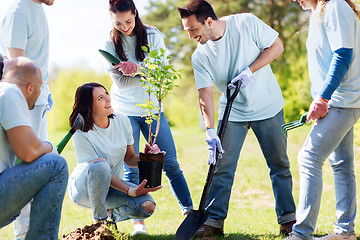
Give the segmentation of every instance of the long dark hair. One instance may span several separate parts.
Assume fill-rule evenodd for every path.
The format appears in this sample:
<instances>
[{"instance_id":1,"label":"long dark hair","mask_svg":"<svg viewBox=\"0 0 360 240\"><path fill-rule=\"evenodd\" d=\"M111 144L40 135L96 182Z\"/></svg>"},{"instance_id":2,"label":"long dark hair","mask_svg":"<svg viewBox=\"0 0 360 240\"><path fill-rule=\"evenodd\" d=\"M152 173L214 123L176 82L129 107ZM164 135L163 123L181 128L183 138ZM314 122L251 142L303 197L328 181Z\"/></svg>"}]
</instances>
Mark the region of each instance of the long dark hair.
<instances>
[{"instance_id":1,"label":"long dark hair","mask_svg":"<svg viewBox=\"0 0 360 240\"><path fill-rule=\"evenodd\" d=\"M106 88L102 85L98 83L93 82L87 83L86 83L81 86L77 88L75 95L75 101L73 106L73 110L69 118L70 126L72 127L79 112L83 116L84 120L84 126L83 131L86 132L93 129L94 127L94 120L92 116L93 100L93 89L97 87L100 87L104 88L107 92ZM108 116L108 118L112 118L115 116L112 114Z\"/></svg>"},{"instance_id":2,"label":"long dark hair","mask_svg":"<svg viewBox=\"0 0 360 240\"><path fill-rule=\"evenodd\" d=\"M133 30L137 38L135 50L135 55L137 60L142 61L145 57L145 52L140 48L143 46L147 46L148 44L146 30L146 26L142 22L140 18L137 10L133 1L131 0L109 0L109 11L114 13L118 12L122 12L131 10L131 14L135 14L135 26ZM115 50L118 56L123 62L128 60L124 52L123 47L122 33L114 27L110 34L110 39L114 42Z\"/></svg>"}]
</instances>

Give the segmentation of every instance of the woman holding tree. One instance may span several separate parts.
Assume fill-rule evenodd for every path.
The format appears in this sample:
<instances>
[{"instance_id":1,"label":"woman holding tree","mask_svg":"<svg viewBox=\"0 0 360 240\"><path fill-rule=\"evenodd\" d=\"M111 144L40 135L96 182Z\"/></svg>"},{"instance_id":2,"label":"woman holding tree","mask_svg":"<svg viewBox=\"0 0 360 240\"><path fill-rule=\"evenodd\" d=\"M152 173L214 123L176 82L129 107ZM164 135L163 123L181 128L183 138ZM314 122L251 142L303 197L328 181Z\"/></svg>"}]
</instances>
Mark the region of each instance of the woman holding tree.
<instances>
[{"instance_id":1,"label":"woman holding tree","mask_svg":"<svg viewBox=\"0 0 360 240\"><path fill-rule=\"evenodd\" d=\"M110 34L110 38L105 45L105 50L119 58L121 62L114 66L109 64L108 71L113 82L110 92L114 109L127 116L130 120L133 131L135 153L139 153L140 130L146 139L149 134L148 126L142 117L146 113L137 103L143 103L148 97L146 90L142 85L140 78L137 74L147 54L141 47L146 46L150 47L150 51L154 49L165 49L164 39L162 33L155 27L144 25L139 17L139 14L132 0L109 0L109 10L114 26ZM171 131L162 109L161 117L159 117L161 122L159 134L156 142L160 149L166 152L164 163L164 171L169 181L171 189L180 207L182 214L186 215L193 207L192 201L186 180L180 167L177 160L175 145ZM125 180L138 184L138 169L125 166ZM136 220L138 224L135 228L134 234L147 232L143 221ZM156 98L151 94L151 100L158 107ZM153 121L152 126L152 131L155 131L157 121Z\"/></svg>"}]
</instances>

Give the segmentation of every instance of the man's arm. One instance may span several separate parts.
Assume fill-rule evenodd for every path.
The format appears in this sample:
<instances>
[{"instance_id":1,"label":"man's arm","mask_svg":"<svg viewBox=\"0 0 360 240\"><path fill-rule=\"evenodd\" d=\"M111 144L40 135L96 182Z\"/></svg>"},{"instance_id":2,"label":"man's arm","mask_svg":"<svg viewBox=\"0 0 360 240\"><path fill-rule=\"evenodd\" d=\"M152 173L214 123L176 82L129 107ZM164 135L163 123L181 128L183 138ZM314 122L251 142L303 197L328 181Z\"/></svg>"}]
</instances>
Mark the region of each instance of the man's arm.
<instances>
[{"instance_id":1,"label":"man's arm","mask_svg":"<svg viewBox=\"0 0 360 240\"><path fill-rule=\"evenodd\" d=\"M24 49L14 48L7 48L9 60L11 60L15 58L20 57L20 56L25 57L25 51Z\"/></svg>"},{"instance_id":2,"label":"man's arm","mask_svg":"<svg viewBox=\"0 0 360 240\"><path fill-rule=\"evenodd\" d=\"M214 128L214 117L215 119L214 112L213 92L213 87L207 87L199 89L198 90L199 96L199 100L200 108L205 126L206 129L213 128Z\"/></svg>"},{"instance_id":3,"label":"man's arm","mask_svg":"<svg viewBox=\"0 0 360 240\"><path fill-rule=\"evenodd\" d=\"M277 37L273 44L268 48L265 49L259 56L249 67L252 73L253 73L266 65L270 63L284 52L284 48L283 44L279 37Z\"/></svg>"},{"instance_id":4,"label":"man's arm","mask_svg":"<svg viewBox=\"0 0 360 240\"><path fill-rule=\"evenodd\" d=\"M52 145L49 143L40 141L30 126L20 126L9 129L6 132L7 137L15 153L22 161L27 162L31 162L35 160L44 154L52 151Z\"/></svg>"}]
</instances>

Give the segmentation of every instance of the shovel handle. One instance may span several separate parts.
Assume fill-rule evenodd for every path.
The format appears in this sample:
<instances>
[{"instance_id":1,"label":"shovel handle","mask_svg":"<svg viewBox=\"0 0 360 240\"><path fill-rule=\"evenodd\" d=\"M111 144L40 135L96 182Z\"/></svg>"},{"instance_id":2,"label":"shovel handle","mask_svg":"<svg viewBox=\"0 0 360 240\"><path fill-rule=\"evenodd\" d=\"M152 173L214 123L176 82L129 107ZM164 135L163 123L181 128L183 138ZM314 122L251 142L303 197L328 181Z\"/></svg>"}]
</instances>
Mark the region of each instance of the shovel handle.
<instances>
[{"instance_id":1,"label":"shovel handle","mask_svg":"<svg viewBox=\"0 0 360 240\"><path fill-rule=\"evenodd\" d=\"M220 128L218 133L219 139L220 137L220 142L222 142L225 132L229 117L232 105L240 89L241 85L241 81L239 81L235 83L236 87L233 93L231 94L230 95L231 91L227 86L227 92L226 94L227 98L227 102L225 110L223 116ZM217 149L216 154L216 160L217 160L215 164L210 165L208 172L208 173L203 191L201 198L199 207L199 211L203 211L205 210L205 206L213 176L214 172L218 159L219 153Z\"/></svg>"}]
</instances>

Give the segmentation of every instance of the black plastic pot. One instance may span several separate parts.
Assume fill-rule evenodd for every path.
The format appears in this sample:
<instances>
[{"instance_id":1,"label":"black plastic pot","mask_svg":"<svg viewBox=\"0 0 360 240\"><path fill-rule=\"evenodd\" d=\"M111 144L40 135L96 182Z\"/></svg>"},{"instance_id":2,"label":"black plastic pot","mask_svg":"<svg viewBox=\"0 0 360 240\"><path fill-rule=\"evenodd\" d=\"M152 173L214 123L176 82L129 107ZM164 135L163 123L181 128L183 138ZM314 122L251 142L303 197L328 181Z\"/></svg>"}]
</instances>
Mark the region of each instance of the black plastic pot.
<instances>
[{"instance_id":1,"label":"black plastic pot","mask_svg":"<svg viewBox=\"0 0 360 240\"><path fill-rule=\"evenodd\" d=\"M163 163L164 156L165 155L161 154L157 156L157 154L144 154L140 153L140 161L138 162L139 174L139 183L140 183L145 179L147 180L147 184L145 186L146 188L150 188L155 187L161 185L161 177L162 175ZM155 161L151 159L155 157Z\"/></svg>"}]
</instances>

